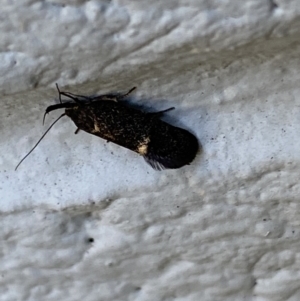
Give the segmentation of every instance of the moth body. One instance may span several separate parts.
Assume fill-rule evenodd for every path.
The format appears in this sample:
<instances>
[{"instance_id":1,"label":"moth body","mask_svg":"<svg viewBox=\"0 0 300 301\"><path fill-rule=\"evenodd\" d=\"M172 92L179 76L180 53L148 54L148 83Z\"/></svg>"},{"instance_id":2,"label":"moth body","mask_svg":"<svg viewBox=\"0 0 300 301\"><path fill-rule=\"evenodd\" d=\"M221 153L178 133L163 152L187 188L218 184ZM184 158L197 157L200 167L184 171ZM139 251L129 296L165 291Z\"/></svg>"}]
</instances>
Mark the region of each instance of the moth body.
<instances>
[{"instance_id":1,"label":"moth body","mask_svg":"<svg viewBox=\"0 0 300 301\"><path fill-rule=\"evenodd\" d=\"M66 108L65 112L72 120L79 129L129 149L143 156L148 163L155 169L172 168L179 168L191 162L195 157L198 150L198 142L195 136L183 129L171 125L161 120L160 119L162 112L152 113L145 112L126 106L119 102L103 100L92 101L92 102L86 105L77 105L72 108Z\"/></svg>"},{"instance_id":2,"label":"moth body","mask_svg":"<svg viewBox=\"0 0 300 301\"><path fill-rule=\"evenodd\" d=\"M58 89L61 103L47 107L45 115L51 111L64 108L66 112L59 117L60 118L65 115L69 117L75 124L77 128L76 133L81 130L119 145L137 153L144 157L147 163L157 170L166 169L175 169L191 163L194 159L198 151L199 147L197 138L192 134L186 130L171 125L161 120L162 115L173 108L157 112L145 112L129 106L119 101L131 92L134 88L126 94L122 96L104 95L91 98L74 94L67 92L62 92ZM74 101L62 103L61 99L61 95L71 98ZM48 131L43 136L31 151L21 161L18 165L29 155ZM52 124L48 130L54 125Z\"/></svg>"}]
</instances>

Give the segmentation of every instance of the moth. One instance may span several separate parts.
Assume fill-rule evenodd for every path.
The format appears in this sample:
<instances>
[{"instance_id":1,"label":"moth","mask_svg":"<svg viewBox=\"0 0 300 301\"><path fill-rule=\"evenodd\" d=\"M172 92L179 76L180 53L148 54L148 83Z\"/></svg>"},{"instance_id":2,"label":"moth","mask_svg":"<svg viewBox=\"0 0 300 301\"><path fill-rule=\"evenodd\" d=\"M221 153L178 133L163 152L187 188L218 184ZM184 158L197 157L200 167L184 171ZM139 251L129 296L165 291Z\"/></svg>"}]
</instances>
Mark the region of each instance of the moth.
<instances>
[{"instance_id":1,"label":"moth","mask_svg":"<svg viewBox=\"0 0 300 301\"><path fill-rule=\"evenodd\" d=\"M174 107L164 110L156 112L146 112L133 107L122 101L127 96L136 88L134 87L125 94L121 95L113 95L107 94L94 97L88 97L67 92L61 92L57 84L56 85L59 96L60 103L48 106L44 114L43 123L47 114L55 110L62 109L66 111L56 119L42 136L31 150L19 163L16 167L17 168L37 146L58 120L64 116L68 116L73 121L77 128L75 135L81 130L126 148L137 153L142 156L149 165L156 170L169 169L176 169L191 163L194 159L198 151L199 147L197 138L187 130L173 126L161 120L161 117L167 112L174 109ZM67 102L62 102L62 95L72 100Z\"/></svg>"}]
</instances>

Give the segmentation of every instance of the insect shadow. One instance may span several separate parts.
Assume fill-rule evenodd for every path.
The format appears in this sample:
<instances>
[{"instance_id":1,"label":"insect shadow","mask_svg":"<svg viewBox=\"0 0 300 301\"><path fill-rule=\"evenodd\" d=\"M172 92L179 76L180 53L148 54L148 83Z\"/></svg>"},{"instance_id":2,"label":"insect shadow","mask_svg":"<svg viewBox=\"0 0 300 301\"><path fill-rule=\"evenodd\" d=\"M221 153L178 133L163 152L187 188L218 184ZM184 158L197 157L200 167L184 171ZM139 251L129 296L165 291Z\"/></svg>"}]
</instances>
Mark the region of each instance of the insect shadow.
<instances>
[{"instance_id":1,"label":"insect shadow","mask_svg":"<svg viewBox=\"0 0 300 301\"><path fill-rule=\"evenodd\" d=\"M75 134L81 130L131 150L141 155L150 166L156 170L169 169L175 169L191 163L194 159L199 149L199 144L197 138L187 130L173 126L160 119L164 114L176 108L173 107L155 112L149 112L137 108L137 105L130 104L125 100L128 95L134 91L137 87L134 87L124 94L108 94L90 97L61 91L56 83L59 96L59 103L47 107L44 115L43 122L44 123L46 115L54 110L65 109L65 112L58 117L50 126L34 146L18 164L15 169L16 170L20 165L32 152L56 123L64 116L68 116L75 124L77 128ZM62 96L69 98L72 101L62 102Z\"/></svg>"}]
</instances>

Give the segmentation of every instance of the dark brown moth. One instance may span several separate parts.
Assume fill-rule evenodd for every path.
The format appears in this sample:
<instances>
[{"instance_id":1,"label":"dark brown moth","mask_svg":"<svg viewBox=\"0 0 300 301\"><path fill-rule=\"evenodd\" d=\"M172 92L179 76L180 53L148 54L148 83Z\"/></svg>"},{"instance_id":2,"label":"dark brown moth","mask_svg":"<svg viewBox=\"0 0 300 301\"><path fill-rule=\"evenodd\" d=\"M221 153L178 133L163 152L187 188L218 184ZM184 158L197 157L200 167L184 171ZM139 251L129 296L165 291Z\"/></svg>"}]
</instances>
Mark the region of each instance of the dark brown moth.
<instances>
[{"instance_id":1,"label":"dark brown moth","mask_svg":"<svg viewBox=\"0 0 300 301\"><path fill-rule=\"evenodd\" d=\"M46 115L52 111L65 108L65 111L48 129L29 153L21 160L16 169L23 161L34 149L44 137L51 128L61 117L66 116L70 117L77 127L76 134L81 130L99 137L129 149L143 156L146 162L152 166L155 170L170 169L175 169L191 163L194 159L198 151L199 145L196 137L186 130L171 125L165 122L160 119L164 113L174 109L170 108L162 111L154 112L146 112L132 107L120 101L133 91L135 88L123 95L104 95L93 97L88 97L60 91L56 84L59 95L60 103L47 107L44 116L44 120ZM61 97L62 95L73 100L69 102L62 102Z\"/></svg>"}]
</instances>

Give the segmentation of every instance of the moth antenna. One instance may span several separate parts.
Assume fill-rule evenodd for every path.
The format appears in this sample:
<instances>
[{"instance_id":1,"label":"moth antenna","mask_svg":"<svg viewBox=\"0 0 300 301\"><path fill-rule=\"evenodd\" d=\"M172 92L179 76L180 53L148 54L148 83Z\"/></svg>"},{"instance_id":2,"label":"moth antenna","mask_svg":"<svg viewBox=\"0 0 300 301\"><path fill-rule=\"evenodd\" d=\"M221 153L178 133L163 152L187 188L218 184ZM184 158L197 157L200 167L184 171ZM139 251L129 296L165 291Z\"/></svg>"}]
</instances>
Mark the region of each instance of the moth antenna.
<instances>
[{"instance_id":1,"label":"moth antenna","mask_svg":"<svg viewBox=\"0 0 300 301\"><path fill-rule=\"evenodd\" d=\"M29 156L42 140L50 130L55 124L58 120L60 120L63 116L67 115L64 113L54 121L46 131L41 137L35 145L22 159L18 164L15 169L16 172L17 169L24 160Z\"/></svg>"}]
</instances>

